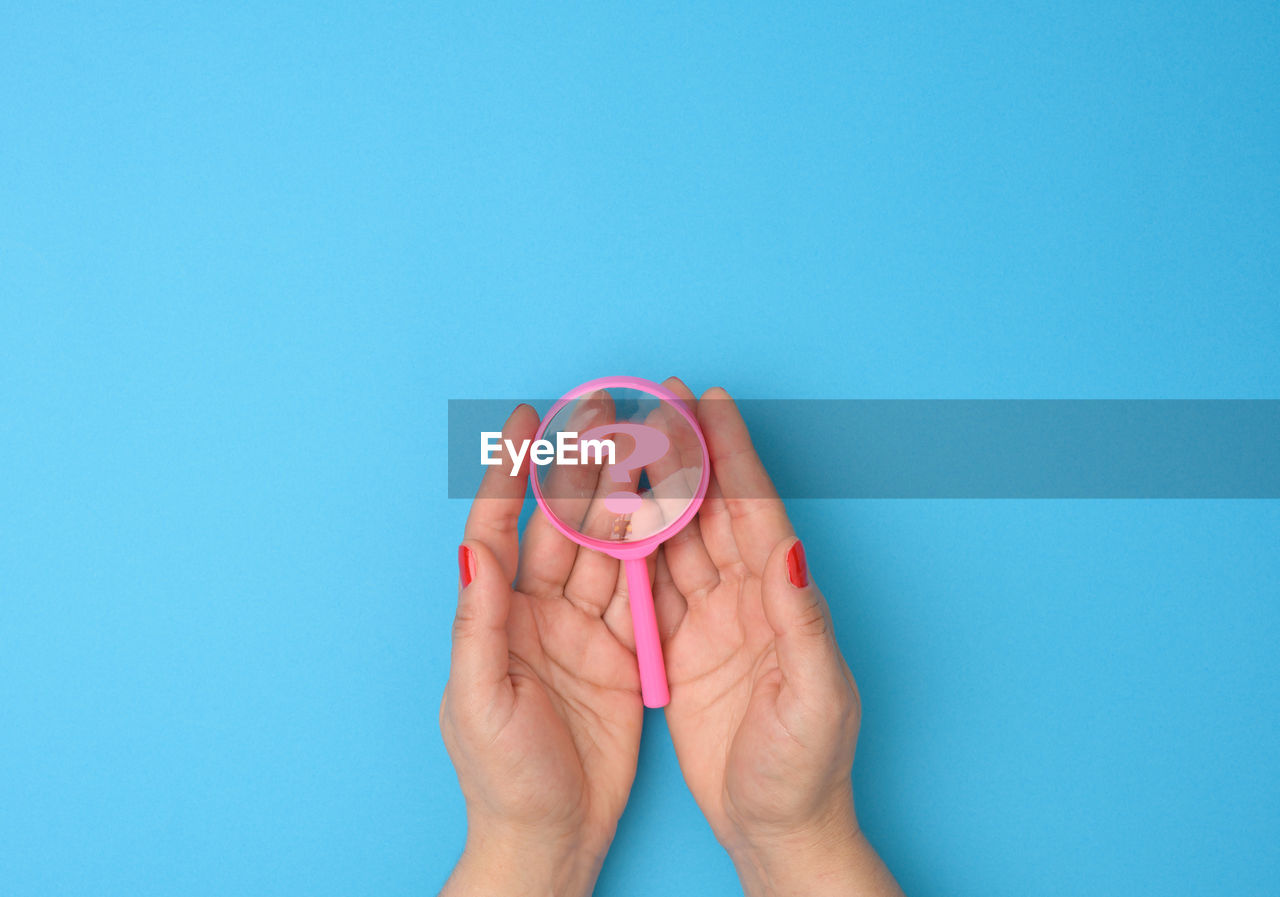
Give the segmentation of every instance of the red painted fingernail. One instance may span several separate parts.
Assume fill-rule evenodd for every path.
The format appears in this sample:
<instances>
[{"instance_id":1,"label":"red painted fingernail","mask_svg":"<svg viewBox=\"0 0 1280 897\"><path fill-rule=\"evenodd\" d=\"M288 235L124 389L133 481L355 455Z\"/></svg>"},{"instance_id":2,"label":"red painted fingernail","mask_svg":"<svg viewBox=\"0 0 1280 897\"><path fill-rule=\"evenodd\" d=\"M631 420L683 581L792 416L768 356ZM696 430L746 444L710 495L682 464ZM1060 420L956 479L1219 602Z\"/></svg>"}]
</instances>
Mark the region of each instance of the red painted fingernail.
<instances>
[{"instance_id":1,"label":"red painted fingernail","mask_svg":"<svg viewBox=\"0 0 1280 897\"><path fill-rule=\"evenodd\" d=\"M787 554L787 565L788 577L794 587L801 588L807 586L808 582L807 567L803 545L798 539L789 550Z\"/></svg>"},{"instance_id":2,"label":"red painted fingernail","mask_svg":"<svg viewBox=\"0 0 1280 897\"><path fill-rule=\"evenodd\" d=\"M458 551L459 574L462 587L467 587L471 582L473 578L475 570L475 561L474 554L470 548L465 545L460 545Z\"/></svg>"}]
</instances>

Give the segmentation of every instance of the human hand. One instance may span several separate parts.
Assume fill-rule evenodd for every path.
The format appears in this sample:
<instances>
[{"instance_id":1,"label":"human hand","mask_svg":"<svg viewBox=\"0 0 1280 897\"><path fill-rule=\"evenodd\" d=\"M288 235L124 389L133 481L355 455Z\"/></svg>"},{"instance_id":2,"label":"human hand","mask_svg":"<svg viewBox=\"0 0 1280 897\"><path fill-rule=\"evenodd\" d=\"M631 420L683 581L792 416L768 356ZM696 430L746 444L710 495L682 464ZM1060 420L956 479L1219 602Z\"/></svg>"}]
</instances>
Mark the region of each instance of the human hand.
<instances>
[{"instance_id":1,"label":"human hand","mask_svg":"<svg viewBox=\"0 0 1280 897\"><path fill-rule=\"evenodd\" d=\"M468 824L465 850L442 895L590 894L635 776L643 713L624 586L619 586L620 563L604 554L579 548L555 530L538 509L528 523L521 543L516 533L528 477L527 456L517 476L509 476L510 460L487 471L469 516L459 554L460 578L451 667L440 715L441 730L466 800ZM509 417L502 435L517 442L533 436L539 422L535 410L522 404Z\"/></svg>"},{"instance_id":2,"label":"human hand","mask_svg":"<svg viewBox=\"0 0 1280 897\"><path fill-rule=\"evenodd\" d=\"M855 816L851 772L860 719L859 693L834 637L830 614L822 593L809 578L804 551L754 449L738 409L723 390L711 389L696 403L689 389L673 378L663 384L695 408L708 445L714 478L696 521L663 545L655 585L671 698L666 717L684 777L719 841L729 850L748 895L900 894L897 885L862 835Z\"/></svg>"}]
</instances>

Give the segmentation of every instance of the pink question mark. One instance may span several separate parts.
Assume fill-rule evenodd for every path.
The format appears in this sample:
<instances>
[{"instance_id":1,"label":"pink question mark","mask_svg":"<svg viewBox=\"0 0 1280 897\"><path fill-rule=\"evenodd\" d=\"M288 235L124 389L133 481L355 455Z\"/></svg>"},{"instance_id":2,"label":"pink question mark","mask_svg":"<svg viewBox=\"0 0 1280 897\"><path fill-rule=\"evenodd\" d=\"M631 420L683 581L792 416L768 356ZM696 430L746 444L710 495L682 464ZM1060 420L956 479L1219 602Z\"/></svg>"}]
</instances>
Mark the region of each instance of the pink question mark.
<instances>
[{"instance_id":1,"label":"pink question mark","mask_svg":"<svg viewBox=\"0 0 1280 897\"><path fill-rule=\"evenodd\" d=\"M666 434L655 428L646 425L625 422L600 425L578 434L579 440L598 439L610 434L619 433L631 436L635 443L634 449L624 458L616 459L609 467L610 478L617 483L627 483L630 478L630 471L640 468L662 457L668 450L670 442ZM614 491L604 499L605 508L616 514L632 513L641 506L642 499L635 491Z\"/></svg>"}]
</instances>

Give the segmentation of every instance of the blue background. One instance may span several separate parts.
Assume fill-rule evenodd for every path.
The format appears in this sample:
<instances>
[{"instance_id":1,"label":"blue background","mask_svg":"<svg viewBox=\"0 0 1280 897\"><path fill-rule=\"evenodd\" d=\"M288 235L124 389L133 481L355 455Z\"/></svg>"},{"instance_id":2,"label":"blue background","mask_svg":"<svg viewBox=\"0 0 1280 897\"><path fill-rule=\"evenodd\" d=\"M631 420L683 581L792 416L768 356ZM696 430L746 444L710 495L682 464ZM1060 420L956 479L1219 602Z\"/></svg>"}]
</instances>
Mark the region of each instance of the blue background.
<instances>
[{"instance_id":1,"label":"blue background","mask_svg":"<svg viewBox=\"0 0 1280 897\"><path fill-rule=\"evenodd\" d=\"M550 396L601 374L671 375L750 397L1280 398L1280 9L1273 3L1069 4L1034 10L993 4L776 5L202 5L6 3L0 33L0 893L25 895L424 894L440 885L463 842L463 806L436 727L465 502L444 498L447 398ZM1271 894L1280 875L1280 506L1274 501L805 501L790 507L866 702L856 775L861 821L910 894ZM737 882L682 784L660 713L649 714L636 786L597 893L732 894Z\"/></svg>"}]
</instances>

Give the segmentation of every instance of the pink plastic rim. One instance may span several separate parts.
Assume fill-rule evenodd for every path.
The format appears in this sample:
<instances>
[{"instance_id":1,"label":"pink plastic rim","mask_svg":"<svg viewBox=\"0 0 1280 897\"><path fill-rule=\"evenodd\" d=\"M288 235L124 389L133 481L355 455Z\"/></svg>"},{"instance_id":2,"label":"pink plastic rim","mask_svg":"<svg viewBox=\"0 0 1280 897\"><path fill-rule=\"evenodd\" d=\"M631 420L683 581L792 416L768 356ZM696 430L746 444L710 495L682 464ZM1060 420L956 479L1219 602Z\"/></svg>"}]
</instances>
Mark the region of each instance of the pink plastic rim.
<instances>
[{"instance_id":1,"label":"pink plastic rim","mask_svg":"<svg viewBox=\"0 0 1280 897\"><path fill-rule=\"evenodd\" d=\"M595 379L578 386L556 402L543 418L534 439L542 439L549 423L563 407L572 401L598 389L622 388L645 392L665 401L679 412L690 425L698 439L703 455L703 461L700 482L685 511L672 523L658 532L641 540L623 543L605 541L584 535L563 524L549 508L543 495L536 475L530 476L535 499L549 522L561 533L576 543L602 552L614 558L623 560L649 556L664 541L679 532L695 516L703 501L710 482L710 459L706 441L696 420L681 399L657 383L636 377L618 376Z\"/></svg>"}]
</instances>

